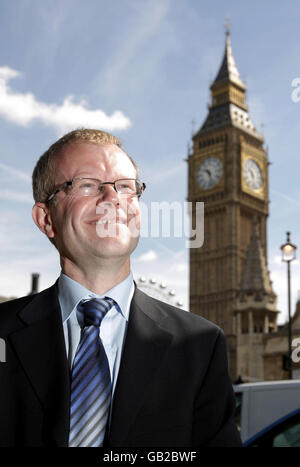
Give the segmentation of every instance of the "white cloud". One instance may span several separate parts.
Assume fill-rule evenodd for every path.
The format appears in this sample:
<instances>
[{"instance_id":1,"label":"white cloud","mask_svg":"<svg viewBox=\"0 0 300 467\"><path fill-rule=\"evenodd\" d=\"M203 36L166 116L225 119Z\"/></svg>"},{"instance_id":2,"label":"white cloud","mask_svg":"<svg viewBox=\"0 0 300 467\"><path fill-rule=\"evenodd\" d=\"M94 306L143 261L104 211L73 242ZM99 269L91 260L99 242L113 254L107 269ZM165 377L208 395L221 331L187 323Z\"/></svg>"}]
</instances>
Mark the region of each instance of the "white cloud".
<instances>
[{"instance_id":1,"label":"white cloud","mask_svg":"<svg viewBox=\"0 0 300 467\"><path fill-rule=\"evenodd\" d=\"M135 6L137 15L137 20L132 28L126 33L126 37L122 36L116 54L113 55L110 61L105 68L105 71L100 74L99 81L101 84L101 91L108 95L115 95L121 82L122 84L128 67L132 72L133 62L139 52L143 52L143 48L158 32L164 23L170 7L168 1L161 2L161 0L151 0L147 2L137 2ZM140 80L142 71L148 64L149 60L149 56L144 54L139 61L139 72L135 74L135 79ZM157 52L163 49L164 44L160 44L160 48ZM152 69L154 65L152 61L150 65ZM143 60L143 68L141 65L141 60Z\"/></svg>"},{"instance_id":2,"label":"white cloud","mask_svg":"<svg viewBox=\"0 0 300 467\"><path fill-rule=\"evenodd\" d=\"M182 264L178 264L175 268L175 271L180 272L186 272L187 270L187 263L180 263Z\"/></svg>"},{"instance_id":3,"label":"white cloud","mask_svg":"<svg viewBox=\"0 0 300 467\"><path fill-rule=\"evenodd\" d=\"M1 284L0 295L8 297L10 296L19 297L26 295L29 293L31 286L31 274L34 272L40 274L39 289L40 291L52 285L55 281L60 273L59 260L55 251L43 251L43 264L41 264L40 257L36 252L32 252L32 254L24 257L21 254L12 256L4 262L0 264Z\"/></svg>"},{"instance_id":4,"label":"white cloud","mask_svg":"<svg viewBox=\"0 0 300 467\"><path fill-rule=\"evenodd\" d=\"M143 171L148 181L151 181L151 184L155 184L164 182L169 179L174 178L178 178L178 176L183 176L186 172L186 165L183 160L170 168L171 167L162 168L158 173L157 168L153 170L153 167L144 168ZM172 160L176 160L180 159L180 156L171 156ZM163 157L162 155L161 160L169 160L171 157Z\"/></svg>"},{"instance_id":5,"label":"white cloud","mask_svg":"<svg viewBox=\"0 0 300 467\"><path fill-rule=\"evenodd\" d=\"M18 169L16 169L12 167L2 163L0 163L0 169L4 170L6 172L10 175L26 182L31 182L31 176L28 174ZM1 175L1 171L0 173Z\"/></svg>"},{"instance_id":6,"label":"white cloud","mask_svg":"<svg viewBox=\"0 0 300 467\"><path fill-rule=\"evenodd\" d=\"M136 260L137 261L143 262L144 261L153 261L157 259L158 258L157 253L153 250L149 250L149 251L139 256Z\"/></svg>"},{"instance_id":7,"label":"white cloud","mask_svg":"<svg viewBox=\"0 0 300 467\"><path fill-rule=\"evenodd\" d=\"M72 129L85 126L107 130L123 130L128 128L131 124L130 120L119 110L116 111L109 116L103 111L99 109L93 110L88 109L88 105L86 101L82 100L76 103L72 95L67 96L61 105L53 104L49 104L38 101L32 93L18 93L13 91L8 84L10 80L19 76L19 72L8 67L0 67L0 115L6 119L14 123L25 127L34 121L39 121L48 126L50 126L60 133L63 133Z\"/></svg>"},{"instance_id":8,"label":"white cloud","mask_svg":"<svg viewBox=\"0 0 300 467\"><path fill-rule=\"evenodd\" d=\"M53 284L58 276L60 271L58 254L53 246L45 235L43 235L35 225L31 217L31 210L30 206L22 206L22 209L18 210L11 209L10 205L6 210L1 202L0 233L1 254L0 269L0 296L22 296L29 293L31 283L31 273L33 272L41 274L39 289L41 290ZM23 212L26 216L21 216Z\"/></svg>"},{"instance_id":9,"label":"white cloud","mask_svg":"<svg viewBox=\"0 0 300 467\"><path fill-rule=\"evenodd\" d=\"M34 203L33 198L31 193L27 192L16 192L8 190L4 189L0 190L0 199L4 200L22 202L32 204Z\"/></svg>"},{"instance_id":10,"label":"white cloud","mask_svg":"<svg viewBox=\"0 0 300 467\"><path fill-rule=\"evenodd\" d=\"M286 194L279 191L278 190L270 189L270 193L275 195L279 195L282 198L288 201L289 202L294 203L298 205L300 205L300 204L299 200L293 197L286 195Z\"/></svg>"},{"instance_id":11,"label":"white cloud","mask_svg":"<svg viewBox=\"0 0 300 467\"><path fill-rule=\"evenodd\" d=\"M22 202L21 203L33 204L33 197L31 191L19 191L20 181L25 183L27 187L31 182L31 178L29 174L23 171L10 166L0 162L0 179L2 188L0 190L0 198L1 200ZM7 182L11 182L12 179L16 182L16 190L14 191L9 188L7 189L5 185Z\"/></svg>"},{"instance_id":12,"label":"white cloud","mask_svg":"<svg viewBox=\"0 0 300 467\"><path fill-rule=\"evenodd\" d=\"M282 264L282 256L278 255L274 256L271 260L272 263L278 265Z\"/></svg>"}]
</instances>

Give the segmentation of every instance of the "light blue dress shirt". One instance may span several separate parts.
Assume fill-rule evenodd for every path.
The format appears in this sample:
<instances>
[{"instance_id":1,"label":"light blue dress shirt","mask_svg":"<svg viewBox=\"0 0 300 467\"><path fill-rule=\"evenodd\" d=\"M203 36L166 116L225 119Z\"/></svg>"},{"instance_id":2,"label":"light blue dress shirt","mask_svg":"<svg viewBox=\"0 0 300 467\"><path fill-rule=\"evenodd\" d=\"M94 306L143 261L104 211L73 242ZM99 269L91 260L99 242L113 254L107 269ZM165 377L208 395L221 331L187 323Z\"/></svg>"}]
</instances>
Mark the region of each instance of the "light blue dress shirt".
<instances>
[{"instance_id":1,"label":"light blue dress shirt","mask_svg":"<svg viewBox=\"0 0 300 467\"><path fill-rule=\"evenodd\" d=\"M101 322L100 331L100 336L108 359L112 384L112 399L113 397L120 365L121 357L127 329L131 301L134 291L134 285L132 273L129 274L126 279L102 295L98 295L90 291L80 284L66 275L62 272L59 278L58 285L58 296L61 309L66 349L69 365L71 370L77 347L80 341L81 328L80 325L83 319L82 313L77 310L77 306L82 299L99 298L106 296L112 298L117 302L118 306L113 306L107 313Z\"/></svg>"}]
</instances>

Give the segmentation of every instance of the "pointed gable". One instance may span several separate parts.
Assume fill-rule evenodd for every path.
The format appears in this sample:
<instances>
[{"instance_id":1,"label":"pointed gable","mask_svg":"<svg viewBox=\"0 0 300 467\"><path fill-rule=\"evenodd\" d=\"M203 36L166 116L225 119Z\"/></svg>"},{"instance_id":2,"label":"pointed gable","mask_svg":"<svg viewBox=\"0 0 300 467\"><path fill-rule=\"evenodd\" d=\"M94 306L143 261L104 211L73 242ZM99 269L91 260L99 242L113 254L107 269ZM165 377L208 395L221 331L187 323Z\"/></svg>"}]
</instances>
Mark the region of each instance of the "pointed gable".
<instances>
[{"instance_id":1,"label":"pointed gable","mask_svg":"<svg viewBox=\"0 0 300 467\"><path fill-rule=\"evenodd\" d=\"M269 295L273 298L275 296L270 279L269 272L267 269L266 261L261 244L259 236L258 223L256 218L254 218L252 233L247 252L242 274L241 286L240 289L243 294L255 294L257 300L264 295Z\"/></svg>"},{"instance_id":2,"label":"pointed gable","mask_svg":"<svg viewBox=\"0 0 300 467\"><path fill-rule=\"evenodd\" d=\"M238 70L233 56L229 31L227 29L226 34L226 38L225 49L222 63L215 79L211 87L211 89L225 82L231 82L239 86L241 89L246 90L246 87L241 78Z\"/></svg>"}]
</instances>

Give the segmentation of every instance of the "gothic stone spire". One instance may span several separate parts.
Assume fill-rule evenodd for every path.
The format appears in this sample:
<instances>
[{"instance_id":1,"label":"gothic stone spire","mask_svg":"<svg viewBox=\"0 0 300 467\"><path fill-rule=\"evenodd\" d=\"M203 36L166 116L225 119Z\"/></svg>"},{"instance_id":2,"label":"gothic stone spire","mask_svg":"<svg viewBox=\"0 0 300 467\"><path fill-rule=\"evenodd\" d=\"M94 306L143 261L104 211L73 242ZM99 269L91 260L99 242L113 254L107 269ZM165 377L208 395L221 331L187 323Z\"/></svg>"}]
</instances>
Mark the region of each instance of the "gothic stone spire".
<instances>
[{"instance_id":1,"label":"gothic stone spire","mask_svg":"<svg viewBox=\"0 0 300 467\"><path fill-rule=\"evenodd\" d=\"M236 127L254 136L263 143L263 138L256 130L251 120L245 100L246 96L246 87L240 76L233 56L230 37L229 27L227 25L226 34L225 49L223 59L220 67L215 79L210 87L211 93L211 101L208 115L204 123L198 132L194 135L194 139L206 133L230 126Z\"/></svg>"},{"instance_id":2,"label":"gothic stone spire","mask_svg":"<svg viewBox=\"0 0 300 467\"><path fill-rule=\"evenodd\" d=\"M268 271L266 261L261 244L259 234L259 226L257 218L254 217L251 237L247 251L246 257L243 268L240 289L240 300L244 301L247 297L251 297L254 301L259 302L267 301L271 305L276 305L276 295L273 290Z\"/></svg>"},{"instance_id":3,"label":"gothic stone spire","mask_svg":"<svg viewBox=\"0 0 300 467\"><path fill-rule=\"evenodd\" d=\"M231 44L229 27L227 25L226 34L226 38L225 49L223 59L220 68L214 81L211 87L213 89L222 84L230 82L233 83L241 89L245 91L246 87L241 78L238 70L233 56Z\"/></svg>"}]
</instances>

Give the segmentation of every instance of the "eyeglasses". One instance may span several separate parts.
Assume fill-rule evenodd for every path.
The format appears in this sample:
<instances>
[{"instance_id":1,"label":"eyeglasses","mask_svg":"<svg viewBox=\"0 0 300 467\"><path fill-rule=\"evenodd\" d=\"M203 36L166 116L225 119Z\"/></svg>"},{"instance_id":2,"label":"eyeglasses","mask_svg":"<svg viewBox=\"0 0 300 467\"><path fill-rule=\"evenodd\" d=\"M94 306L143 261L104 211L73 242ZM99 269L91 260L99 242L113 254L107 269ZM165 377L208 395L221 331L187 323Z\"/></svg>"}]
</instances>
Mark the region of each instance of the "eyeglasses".
<instances>
[{"instance_id":1,"label":"eyeglasses","mask_svg":"<svg viewBox=\"0 0 300 467\"><path fill-rule=\"evenodd\" d=\"M68 189L68 194L76 196L99 196L103 195L105 190L103 185L112 185L117 193L122 197L141 196L146 187L145 183L143 183L136 179L120 179L113 182L103 182L97 179L87 178L75 178L70 181L67 181L48 197L47 202L50 202L56 195L58 193L63 190Z\"/></svg>"}]
</instances>

